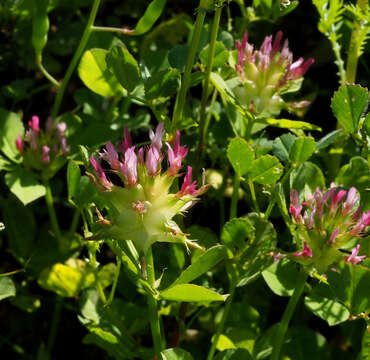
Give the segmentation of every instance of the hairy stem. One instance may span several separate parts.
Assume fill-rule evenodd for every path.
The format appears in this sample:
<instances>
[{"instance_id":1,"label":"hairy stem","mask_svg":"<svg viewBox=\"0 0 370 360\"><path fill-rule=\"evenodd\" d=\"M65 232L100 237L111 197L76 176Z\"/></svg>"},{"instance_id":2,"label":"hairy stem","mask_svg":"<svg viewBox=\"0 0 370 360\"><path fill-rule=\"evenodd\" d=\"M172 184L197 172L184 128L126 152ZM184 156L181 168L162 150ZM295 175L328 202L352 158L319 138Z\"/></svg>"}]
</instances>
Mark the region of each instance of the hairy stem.
<instances>
[{"instance_id":1,"label":"hairy stem","mask_svg":"<svg viewBox=\"0 0 370 360\"><path fill-rule=\"evenodd\" d=\"M63 80L58 90L52 111L52 117L54 122L58 114L60 107L66 88L78 62L85 48L88 41L93 30L93 26L101 0L94 0L90 14L83 34L77 49L70 63Z\"/></svg>"},{"instance_id":2,"label":"hairy stem","mask_svg":"<svg viewBox=\"0 0 370 360\"><path fill-rule=\"evenodd\" d=\"M298 302L303 292L307 278L307 274L301 271L299 278L297 279L297 283L292 296L290 298L287 306L285 310L278 328L275 335L273 345L273 349L272 353L271 360L280 360L280 354L281 350L288 327L290 321L295 309Z\"/></svg>"},{"instance_id":3,"label":"hairy stem","mask_svg":"<svg viewBox=\"0 0 370 360\"><path fill-rule=\"evenodd\" d=\"M346 71L346 81L351 84L355 83L356 79L357 68L359 57L360 59L361 52L360 50L362 38L359 36L361 32L361 28L367 24L361 24L356 18L353 22L353 27L350 40L348 51ZM357 4L362 10L367 11L369 7L368 1L358 0Z\"/></svg>"}]
</instances>

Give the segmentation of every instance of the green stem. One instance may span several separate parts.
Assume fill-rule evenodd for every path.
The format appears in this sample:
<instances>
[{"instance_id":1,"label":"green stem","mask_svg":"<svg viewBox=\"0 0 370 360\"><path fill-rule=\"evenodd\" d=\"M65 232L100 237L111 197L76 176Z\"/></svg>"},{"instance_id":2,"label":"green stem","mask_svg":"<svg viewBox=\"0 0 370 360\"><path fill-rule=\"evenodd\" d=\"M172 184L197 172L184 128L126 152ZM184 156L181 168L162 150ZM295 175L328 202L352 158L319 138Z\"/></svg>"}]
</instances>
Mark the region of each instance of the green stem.
<instances>
[{"instance_id":1,"label":"green stem","mask_svg":"<svg viewBox=\"0 0 370 360\"><path fill-rule=\"evenodd\" d=\"M81 212L80 213L80 209L76 208L74 212L74 213L71 224L69 232L72 236L76 231L79 221Z\"/></svg>"},{"instance_id":2,"label":"green stem","mask_svg":"<svg viewBox=\"0 0 370 360\"><path fill-rule=\"evenodd\" d=\"M235 282L229 287L231 287L230 292L230 294L227 299L222 317L217 329L217 331L212 342L212 344L209 352L207 358L207 360L212 360L215 352L216 350L217 343L222 332L224 328L231 306L235 292L236 287L236 283Z\"/></svg>"},{"instance_id":3,"label":"green stem","mask_svg":"<svg viewBox=\"0 0 370 360\"><path fill-rule=\"evenodd\" d=\"M204 21L206 14L208 0L200 0L200 3L195 24L193 31L192 39L190 44L184 72L181 83L180 91L178 93L176 100L172 121L172 130L174 131L182 119L185 103L187 91L190 83L191 73L199 43Z\"/></svg>"},{"instance_id":4,"label":"green stem","mask_svg":"<svg viewBox=\"0 0 370 360\"><path fill-rule=\"evenodd\" d=\"M117 32L123 34L130 35L134 33L134 30L133 30L126 28L109 27L93 26L92 25L92 29L93 31L106 32Z\"/></svg>"},{"instance_id":5,"label":"green stem","mask_svg":"<svg viewBox=\"0 0 370 360\"><path fill-rule=\"evenodd\" d=\"M17 269L19 270L10 271L12 272L2 273L1 272L0 277L4 277L11 276L18 273L25 272L25 269Z\"/></svg>"},{"instance_id":6,"label":"green stem","mask_svg":"<svg viewBox=\"0 0 370 360\"><path fill-rule=\"evenodd\" d=\"M297 280L297 284L285 310L278 328L275 334L272 353L270 360L280 360L280 354L281 350L288 327L290 321L295 309L298 302L303 292L307 277L307 273L301 272L299 277Z\"/></svg>"},{"instance_id":7,"label":"green stem","mask_svg":"<svg viewBox=\"0 0 370 360\"><path fill-rule=\"evenodd\" d=\"M46 191L45 198L48 210L52 228L60 246L62 236L57 219L57 218L53 202L53 197L51 189L50 184L47 180L44 184Z\"/></svg>"},{"instance_id":8,"label":"green stem","mask_svg":"<svg viewBox=\"0 0 370 360\"><path fill-rule=\"evenodd\" d=\"M60 83L44 68L41 62L39 62L37 63L38 67L44 76L55 86L59 88L60 87Z\"/></svg>"},{"instance_id":9,"label":"green stem","mask_svg":"<svg viewBox=\"0 0 370 360\"><path fill-rule=\"evenodd\" d=\"M215 88L212 95L211 101L209 107L209 111L208 111L205 123L205 127L204 132L206 135L208 130L209 125L212 115L212 110L216 100L218 93L217 89Z\"/></svg>"},{"instance_id":10,"label":"green stem","mask_svg":"<svg viewBox=\"0 0 370 360\"><path fill-rule=\"evenodd\" d=\"M59 112L60 107L66 88L78 62L85 48L88 41L93 30L93 26L101 0L94 0L94 1L87 23L83 34L77 49L66 72L65 76L58 90L52 111L52 118L55 120Z\"/></svg>"},{"instance_id":11,"label":"green stem","mask_svg":"<svg viewBox=\"0 0 370 360\"><path fill-rule=\"evenodd\" d=\"M219 0L217 6L215 13L211 31L208 56L206 67L205 78L202 92L201 103L200 117L199 126L199 132L198 149L196 167L196 174L198 173L202 155L205 139L206 108L208 97L209 86L210 80L210 76L212 71L214 55L215 51L215 46L219 28L220 19L222 11L222 5L224 0Z\"/></svg>"},{"instance_id":12,"label":"green stem","mask_svg":"<svg viewBox=\"0 0 370 360\"><path fill-rule=\"evenodd\" d=\"M94 242L92 243L88 243L87 246L89 254L89 257L90 263L94 270L97 278L98 272L98 266L96 260L96 243ZM96 286L99 296L104 304L105 305L107 304L107 300L103 289L98 279L96 281Z\"/></svg>"},{"instance_id":13,"label":"green stem","mask_svg":"<svg viewBox=\"0 0 370 360\"><path fill-rule=\"evenodd\" d=\"M257 201L254 186L253 181L250 179L248 179L248 183L252 199L253 204L256 212L259 214L260 212L259 206Z\"/></svg>"},{"instance_id":14,"label":"green stem","mask_svg":"<svg viewBox=\"0 0 370 360\"><path fill-rule=\"evenodd\" d=\"M105 305L107 306L111 304L113 300L119 277L120 273L121 265L121 261L117 256L117 266L111 290L109 297Z\"/></svg>"},{"instance_id":15,"label":"green stem","mask_svg":"<svg viewBox=\"0 0 370 360\"><path fill-rule=\"evenodd\" d=\"M270 197L270 201L268 205L267 209L264 215L264 219L267 221L276 202L276 187L275 187ZM285 174L279 183L283 186L286 181L289 177L293 169L293 166L291 166Z\"/></svg>"},{"instance_id":16,"label":"green stem","mask_svg":"<svg viewBox=\"0 0 370 360\"><path fill-rule=\"evenodd\" d=\"M240 178L238 174L236 172L234 176L233 190L230 208L230 219L237 217L237 210L238 196L240 184Z\"/></svg>"},{"instance_id":17,"label":"green stem","mask_svg":"<svg viewBox=\"0 0 370 360\"><path fill-rule=\"evenodd\" d=\"M163 348L161 332L160 321L158 314L157 301L153 294L148 293L147 298L149 309L150 323L152 335L155 354L158 360L162 359L161 358L161 352ZM148 281L151 287L154 287L155 279L155 274L153 258L152 252L152 248L150 247L145 257L145 268L147 277L147 281Z\"/></svg>"},{"instance_id":18,"label":"green stem","mask_svg":"<svg viewBox=\"0 0 370 360\"><path fill-rule=\"evenodd\" d=\"M57 295L56 297L56 301L50 330L47 344L46 349L48 355L50 360L52 358L51 355L52 349L55 342L56 337L60 321L62 309L63 307L63 299L61 296Z\"/></svg>"}]
</instances>

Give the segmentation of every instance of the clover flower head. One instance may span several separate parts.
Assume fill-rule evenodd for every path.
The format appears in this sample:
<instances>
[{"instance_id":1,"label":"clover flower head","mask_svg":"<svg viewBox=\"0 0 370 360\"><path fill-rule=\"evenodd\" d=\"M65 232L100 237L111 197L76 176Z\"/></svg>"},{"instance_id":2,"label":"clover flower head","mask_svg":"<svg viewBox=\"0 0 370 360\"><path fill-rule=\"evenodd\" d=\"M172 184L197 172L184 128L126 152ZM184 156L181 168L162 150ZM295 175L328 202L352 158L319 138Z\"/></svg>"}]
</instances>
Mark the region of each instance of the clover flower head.
<instances>
[{"instance_id":1,"label":"clover flower head","mask_svg":"<svg viewBox=\"0 0 370 360\"><path fill-rule=\"evenodd\" d=\"M108 141L105 148L99 155L109 167L105 170L95 157L91 155L90 162L94 171L88 174L93 182L101 192L101 196L106 200L108 212L106 221L99 216L99 222L102 226L102 233L119 240L132 240L139 251L145 253L152 243L157 241L191 243L173 220L175 214L183 214L197 201L199 196L209 188L206 184L197 189L196 181L191 182L192 169L189 165L181 187L176 193L171 193L170 189L174 180L181 175L182 163L187 154L186 146L180 146L180 132L176 131L176 136L171 143L167 142L167 147L163 147L164 124L160 122L155 131L149 131L150 145L146 147L137 147L132 145L131 136L126 128L124 132L124 141L119 142L117 147ZM115 174L121 179L121 184L113 184L108 174ZM167 169L161 168L167 155L168 160Z\"/></svg>"},{"instance_id":2,"label":"clover flower head","mask_svg":"<svg viewBox=\"0 0 370 360\"><path fill-rule=\"evenodd\" d=\"M238 57L236 68L242 86L236 88L235 93L241 104L245 105L253 113L260 116L278 115L283 108L288 109L293 111L298 108L309 106L309 101L303 101L287 103L282 99L281 95L288 92L297 91L305 73L314 62L313 57L305 61L302 57L293 62L293 55L288 46L288 40L282 41L283 35L282 31L278 31L274 39L272 35L266 37L263 42L259 50L255 50L253 45L248 42L248 33L246 29L242 41L237 41L236 46Z\"/></svg>"},{"instance_id":3,"label":"clover flower head","mask_svg":"<svg viewBox=\"0 0 370 360\"><path fill-rule=\"evenodd\" d=\"M24 164L31 169L42 171L44 177L48 178L52 177L55 173L66 161L66 156L70 151L65 134L68 126L63 122L57 123L54 130L52 118L50 116L46 122L45 131L40 128L40 121L38 116L34 115L28 122L29 127L26 131L24 136L19 134L15 141L16 148L22 156Z\"/></svg>"},{"instance_id":4,"label":"clover flower head","mask_svg":"<svg viewBox=\"0 0 370 360\"><path fill-rule=\"evenodd\" d=\"M370 211L361 213L361 209L359 205L359 194L355 187L351 187L348 192L343 189L338 189L334 184L330 189L323 191L317 188L314 193L309 195L308 199L301 203L297 191L292 189L290 195L291 202L289 211L292 216L293 222L296 224L298 237L303 245L303 250L293 254L294 257L305 265L311 270L317 270L322 273L334 262L344 258L347 261L356 264L364 259L366 256L358 256L360 245L359 243L353 250L351 255L344 257L342 250L346 245L354 240L360 240L368 234L368 228L370 225Z\"/></svg>"}]
</instances>

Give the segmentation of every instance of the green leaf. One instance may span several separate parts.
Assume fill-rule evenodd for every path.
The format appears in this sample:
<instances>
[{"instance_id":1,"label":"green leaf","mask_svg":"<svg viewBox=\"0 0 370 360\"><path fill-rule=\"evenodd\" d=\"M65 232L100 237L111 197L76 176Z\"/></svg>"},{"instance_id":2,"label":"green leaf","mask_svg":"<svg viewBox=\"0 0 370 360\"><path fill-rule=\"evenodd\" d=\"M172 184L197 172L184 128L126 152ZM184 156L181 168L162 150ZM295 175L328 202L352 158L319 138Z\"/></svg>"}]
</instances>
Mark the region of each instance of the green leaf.
<instances>
[{"instance_id":1,"label":"green leaf","mask_svg":"<svg viewBox=\"0 0 370 360\"><path fill-rule=\"evenodd\" d=\"M362 339L362 344L361 349L362 347L361 358L359 359L364 360L370 360L370 324L368 323Z\"/></svg>"},{"instance_id":2,"label":"green leaf","mask_svg":"<svg viewBox=\"0 0 370 360\"><path fill-rule=\"evenodd\" d=\"M210 76L210 79L213 84L224 99L235 107L241 114L245 115L245 110L238 104L237 103L236 99L233 93L225 81L217 74L213 72L212 72Z\"/></svg>"},{"instance_id":3,"label":"green leaf","mask_svg":"<svg viewBox=\"0 0 370 360\"><path fill-rule=\"evenodd\" d=\"M180 87L181 75L179 70L175 69L169 69L157 72L146 81L144 85L145 89L145 99L150 100L156 99L162 97L168 97L174 95Z\"/></svg>"},{"instance_id":4,"label":"green leaf","mask_svg":"<svg viewBox=\"0 0 370 360\"><path fill-rule=\"evenodd\" d=\"M342 135L343 131L342 129L338 129L331 132L319 140L316 144L316 151L318 151L322 150L327 147L336 142L338 138Z\"/></svg>"},{"instance_id":5,"label":"green leaf","mask_svg":"<svg viewBox=\"0 0 370 360\"><path fill-rule=\"evenodd\" d=\"M309 328L301 326L289 328L286 336L286 340L283 346L282 351L282 359L285 358L297 360L310 360L314 359L327 360L331 360L333 359L330 355L329 349L325 337Z\"/></svg>"},{"instance_id":6,"label":"green leaf","mask_svg":"<svg viewBox=\"0 0 370 360\"><path fill-rule=\"evenodd\" d=\"M124 90L115 77L107 68L106 59L108 51L103 49L91 49L86 51L82 56L78 68L78 72L79 76L83 82L89 89L98 94L107 97L112 97L118 94L122 94Z\"/></svg>"},{"instance_id":7,"label":"green leaf","mask_svg":"<svg viewBox=\"0 0 370 360\"><path fill-rule=\"evenodd\" d=\"M360 118L364 110L368 103L368 90L358 85L342 85L339 89L334 95L332 99L331 106L334 113L339 122L345 129L351 133L357 132L358 127Z\"/></svg>"},{"instance_id":8,"label":"green leaf","mask_svg":"<svg viewBox=\"0 0 370 360\"><path fill-rule=\"evenodd\" d=\"M4 109L0 108L0 150L10 159L16 162L21 162L22 159L17 148L16 147L15 142L19 134L23 137L24 131L23 123L17 113L10 112Z\"/></svg>"},{"instance_id":9,"label":"green leaf","mask_svg":"<svg viewBox=\"0 0 370 360\"><path fill-rule=\"evenodd\" d=\"M144 14L139 20L135 28L133 35L141 35L145 33L151 29L151 28L160 16L162 13L166 3L166 0L153 0L149 5L146 10Z\"/></svg>"},{"instance_id":10,"label":"green leaf","mask_svg":"<svg viewBox=\"0 0 370 360\"><path fill-rule=\"evenodd\" d=\"M282 259L269 266L266 270L262 272L262 276L269 287L274 293L280 296L291 296L296 286L297 279L300 279L299 272L295 264L291 261L287 259Z\"/></svg>"},{"instance_id":11,"label":"green leaf","mask_svg":"<svg viewBox=\"0 0 370 360\"><path fill-rule=\"evenodd\" d=\"M192 284L181 284L172 286L160 292L160 297L167 300L186 302L203 302L220 301L224 301L225 299L223 296L207 288L200 286Z\"/></svg>"},{"instance_id":12,"label":"green leaf","mask_svg":"<svg viewBox=\"0 0 370 360\"><path fill-rule=\"evenodd\" d=\"M326 298L317 294L311 294L310 296L306 296L305 300L305 304L313 313L327 322L329 326L333 326L345 321L349 318L350 313L346 307L340 303L332 299Z\"/></svg>"},{"instance_id":13,"label":"green leaf","mask_svg":"<svg viewBox=\"0 0 370 360\"><path fill-rule=\"evenodd\" d=\"M0 170L10 171L12 169L13 165L13 164L4 157L0 155Z\"/></svg>"},{"instance_id":14,"label":"green leaf","mask_svg":"<svg viewBox=\"0 0 370 360\"><path fill-rule=\"evenodd\" d=\"M32 211L15 199L9 198L4 202L4 220L6 227L9 248L11 252L21 263L29 258L34 251L36 243L35 239L36 225L35 219Z\"/></svg>"},{"instance_id":15,"label":"green leaf","mask_svg":"<svg viewBox=\"0 0 370 360\"><path fill-rule=\"evenodd\" d=\"M297 164L301 164L310 158L313 153L315 150L316 144L313 138L311 137L300 137L295 140L290 152L289 156L291 161Z\"/></svg>"},{"instance_id":16,"label":"green leaf","mask_svg":"<svg viewBox=\"0 0 370 360\"><path fill-rule=\"evenodd\" d=\"M230 141L227 151L227 155L229 160L233 167L235 172L239 175L244 175L251 168L254 157L254 153L252 149L246 141L240 137L236 137Z\"/></svg>"},{"instance_id":17,"label":"green leaf","mask_svg":"<svg viewBox=\"0 0 370 360\"><path fill-rule=\"evenodd\" d=\"M250 169L249 176L250 180L262 184L272 184L276 182L281 176L283 171L283 167L279 161L275 156L268 155L264 155L254 161L253 160L251 171Z\"/></svg>"},{"instance_id":18,"label":"green leaf","mask_svg":"<svg viewBox=\"0 0 370 360\"><path fill-rule=\"evenodd\" d=\"M193 360L193 358L190 353L180 348L170 348L172 349L167 349L161 352L161 353L163 360Z\"/></svg>"},{"instance_id":19,"label":"green leaf","mask_svg":"<svg viewBox=\"0 0 370 360\"><path fill-rule=\"evenodd\" d=\"M363 127L368 137L369 136L370 138L370 112L366 115L363 125Z\"/></svg>"},{"instance_id":20,"label":"green leaf","mask_svg":"<svg viewBox=\"0 0 370 360\"><path fill-rule=\"evenodd\" d=\"M141 80L140 70L137 62L127 49L121 46L116 46L111 49L107 55L106 59L106 63L110 71L114 74L116 78L122 86L122 87L131 92L140 84Z\"/></svg>"},{"instance_id":21,"label":"green leaf","mask_svg":"<svg viewBox=\"0 0 370 360\"><path fill-rule=\"evenodd\" d=\"M217 245L207 250L207 251L197 258L195 262L193 263L183 271L175 282L171 286L179 284L189 283L200 276L206 272L226 257L227 255L226 247L221 245Z\"/></svg>"},{"instance_id":22,"label":"green leaf","mask_svg":"<svg viewBox=\"0 0 370 360\"><path fill-rule=\"evenodd\" d=\"M247 218L253 226L255 230L253 236L245 245L243 250L243 254L239 256L238 277L237 287L240 287L248 284L257 279L262 272L264 270L272 263L273 259L269 256L266 255L275 248L274 244L276 240L276 232L272 224L259 216L255 213L249 213Z\"/></svg>"},{"instance_id":23,"label":"green leaf","mask_svg":"<svg viewBox=\"0 0 370 360\"><path fill-rule=\"evenodd\" d=\"M17 295L16 294L16 290L15 285L13 281L10 277L0 277L0 300L2 300L9 297Z\"/></svg>"},{"instance_id":24,"label":"green leaf","mask_svg":"<svg viewBox=\"0 0 370 360\"><path fill-rule=\"evenodd\" d=\"M274 140L272 150L275 156L276 155L279 159L280 160L285 162L289 161L289 154L294 142L297 138L296 136L290 133L287 133Z\"/></svg>"},{"instance_id":25,"label":"green leaf","mask_svg":"<svg viewBox=\"0 0 370 360\"><path fill-rule=\"evenodd\" d=\"M227 336L224 334L220 334L220 335L217 342L216 349L220 351L222 351L228 349L235 349L236 347L232 340ZM214 342L215 338L215 334L212 338L212 342Z\"/></svg>"},{"instance_id":26,"label":"green leaf","mask_svg":"<svg viewBox=\"0 0 370 360\"><path fill-rule=\"evenodd\" d=\"M282 119L265 118L261 119L256 119L256 122L265 123L271 126L282 128L293 129L309 130L314 131L322 131L322 129L316 125L301 121Z\"/></svg>"},{"instance_id":27,"label":"green leaf","mask_svg":"<svg viewBox=\"0 0 370 360\"><path fill-rule=\"evenodd\" d=\"M314 192L318 186L321 189L325 187L325 179L323 174L320 168L316 165L308 161L293 170L290 176L290 188L296 190L299 194L303 193L305 198L308 196L309 191Z\"/></svg>"},{"instance_id":28,"label":"green leaf","mask_svg":"<svg viewBox=\"0 0 370 360\"><path fill-rule=\"evenodd\" d=\"M222 230L221 239L222 243L229 249L230 249L235 256L237 252L244 250L246 246L245 238L251 238L254 234L255 229L252 224L248 219L244 218L234 218L225 224Z\"/></svg>"},{"instance_id":29,"label":"green leaf","mask_svg":"<svg viewBox=\"0 0 370 360\"><path fill-rule=\"evenodd\" d=\"M239 349L229 349L221 352L217 354L214 360L252 360L252 358L248 350L241 348L237 348Z\"/></svg>"},{"instance_id":30,"label":"green leaf","mask_svg":"<svg viewBox=\"0 0 370 360\"><path fill-rule=\"evenodd\" d=\"M169 51L168 58L169 63L172 67L177 69L182 72L184 71L188 52L189 52L189 46L187 45L177 45Z\"/></svg>"},{"instance_id":31,"label":"green leaf","mask_svg":"<svg viewBox=\"0 0 370 360\"><path fill-rule=\"evenodd\" d=\"M79 185L81 176L79 167L75 161L71 160L70 160L68 164L67 171L67 177L68 193L68 197L69 199L75 196L77 190Z\"/></svg>"},{"instance_id":32,"label":"green leaf","mask_svg":"<svg viewBox=\"0 0 370 360\"><path fill-rule=\"evenodd\" d=\"M329 286L334 296L346 306L352 315L357 315L363 312L370 312L370 292L368 284L370 283L370 268L360 265L355 265L343 261L335 266L336 271L328 271L327 273Z\"/></svg>"},{"instance_id":33,"label":"green leaf","mask_svg":"<svg viewBox=\"0 0 370 360\"><path fill-rule=\"evenodd\" d=\"M25 205L45 195L46 192L45 187L38 182L32 173L19 166L12 168L12 171L5 174L5 181L11 192L18 197L19 200Z\"/></svg>"},{"instance_id":34,"label":"green leaf","mask_svg":"<svg viewBox=\"0 0 370 360\"><path fill-rule=\"evenodd\" d=\"M79 207L82 208L90 202L91 202L94 196L97 192L97 191L96 187L92 184L91 180L86 176L81 176L79 180L78 188L73 198L74 203Z\"/></svg>"},{"instance_id":35,"label":"green leaf","mask_svg":"<svg viewBox=\"0 0 370 360\"><path fill-rule=\"evenodd\" d=\"M229 57L229 53L226 48L224 44L220 41L216 41L215 46L213 58L213 64L212 69L218 68L222 66L227 62ZM206 66L208 61L209 51L209 44L201 51L199 56L202 63Z\"/></svg>"},{"instance_id":36,"label":"green leaf","mask_svg":"<svg viewBox=\"0 0 370 360\"><path fill-rule=\"evenodd\" d=\"M81 296L81 315L78 317L80 321L90 332L83 340L83 344L94 344L102 348L114 359L125 359L130 360L136 358L142 358L149 359L150 355L138 354L139 350L141 352L145 349L139 349L135 344L130 333L128 332L127 328L134 332L140 322L145 330L147 323L147 319L148 315L146 309L138 306L135 304L126 302L120 299L114 299L110 306L105 306L101 301L96 289L90 288L84 291ZM142 315L143 320L136 317L138 313Z\"/></svg>"},{"instance_id":37,"label":"green leaf","mask_svg":"<svg viewBox=\"0 0 370 360\"><path fill-rule=\"evenodd\" d=\"M359 156L351 158L349 164L344 165L340 170L335 180L336 183L342 185L348 189L353 186L360 192L361 198L361 204L365 210L370 209L370 193L368 190L370 182L370 172L368 162L363 158Z\"/></svg>"}]
</instances>

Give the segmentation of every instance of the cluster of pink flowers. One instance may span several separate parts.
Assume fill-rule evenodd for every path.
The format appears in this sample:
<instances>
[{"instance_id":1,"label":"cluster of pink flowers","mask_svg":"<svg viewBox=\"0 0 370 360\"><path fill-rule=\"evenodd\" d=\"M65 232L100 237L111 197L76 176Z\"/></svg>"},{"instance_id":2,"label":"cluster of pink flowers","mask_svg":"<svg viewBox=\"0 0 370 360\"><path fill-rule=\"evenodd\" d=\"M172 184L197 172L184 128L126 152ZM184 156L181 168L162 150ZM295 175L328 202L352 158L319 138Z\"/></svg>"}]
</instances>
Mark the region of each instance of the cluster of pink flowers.
<instances>
[{"instance_id":1,"label":"cluster of pink flowers","mask_svg":"<svg viewBox=\"0 0 370 360\"><path fill-rule=\"evenodd\" d=\"M146 183L150 177L155 177L161 174L162 165L165 155L162 150L163 145L162 141L164 134L164 123L162 122L157 127L155 133L151 130L149 133L151 144L148 148L142 147L136 150L132 143L131 135L126 127L124 130L124 141L119 142L117 148L108 140L105 149L98 155L109 164L111 168L107 172L113 172L119 175L126 187L131 187L140 184ZM177 177L182 166L182 162L188 152L186 147L180 145L180 132L177 130L173 145L166 142L168 159L168 169L166 173L167 177ZM108 179L105 172L98 161L91 155L90 162L95 171L94 183L103 191L110 191L114 188L114 184ZM189 195L194 196L200 194L200 190L196 189L196 181L191 182L192 171L192 167L188 165L186 174L181 188L177 195L182 196Z\"/></svg>"},{"instance_id":2,"label":"cluster of pink flowers","mask_svg":"<svg viewBox=\"0 0 370 360\"><path fill-rule=\"evenodd\" d=\"M181 188L175 193L170 192L171 185L175 179L181 175L182 163L188 152L186 147L180 145L180 134L178 130L175 137L171 143L166 142L168 165L166 170L162 172L162 164L166 157L163 144L164 130L164 124L160 123L154 132L150 130L149 135L151 142L149 146L137 148L132 143L130 134L125 127L124 132L124 139L115 146L108 141L105 148L98 156L108 164L110 169L104 169L100 163L94 156L90 156L90 162L94 170L94 174L86 173L101 192L101 196L106 198L108 205L108 218L104 219L98 211L99 223L104 226L104 234L118 240L132 240L139 252L146 252L150 245L157 241L178 242L194 245L186 236L172 219L177 214L182 214L192 206L199 196L207 190L208 186L204 185L197 189L196 181L191 182L192 168L188 166ZM114 184L109 178L109 173L113 173L119 176L124 186Z\"/></svg>"},{"instance_id":3,"label":"cluster of pink flowers","mask_svg":"<svg viewBox=\"0 0 370 360\"><path fill-rule=\"evenodd\" d=\"M25 133L25 136L18 135L15 143L18 150L22 155L24 159L32 168L41 169L44 165L48 165L55 158L61 155L64 156L68 154L70 150L65 136L65 132L67 127L65 123L61 122L56 125L56 133L54 135L53 122L50 116L46 123L46 129L44 132L40 127L40 121L38 116L32 116L31 120L28 122L29 128Z\"/></svg>"},{"instance_id":4,"label":"cluster of pink flowers","mask_svg":"<svg viewBox=\"0 0 370 360\"><path fill-rule=\"evenodd\" d=\"M298 194L295 190L291 190L290 197L291 202L289 211L297 225L300 236L303 241L303 249L299 252L292 254L297 258L304 258L313 262L318 261L323 262L324 255L327 262L334 261L340 259L339 254L343 254L339 250L355 240L363 238L367 232L367 227L370 226L370 211L362 212L359 203L359 194L354 186L348 191L332 186L329 190L323 192L318 188L305 202L300 202ZM345 261L356 264L363 260L366 256L358 256L360 245L359 243L352 250L350 255L344 257Z\"/></svg>"},{"instance_id":5,"label":"cluster of pink flowers","mask_svg":"<svg viewBox=\"0 0 370 360\"><path fill-rule=\"evenodd\" d=\"M236 94L241 103L246 103L250 111L259 114L278 114L284 108L294 109L309 105L309 101L294 102L287 105L279 95L289 92L289 87L295 82L295 88L291 91L296 91L300 88L298 87L296 81L301 79L308 69L314 62L313 57L305 61L302 57L293 62L293 55L288 46L287 38L282 45L283 32L278 31L274 39L272 35L265 38L259 50L255 50L253 45L248 42L248 33L246 29L242 42L236 41L236 48L238 52L238 60L236 68L243 85L245 89L237 89Z\"/></svg>"}]
</instances>

